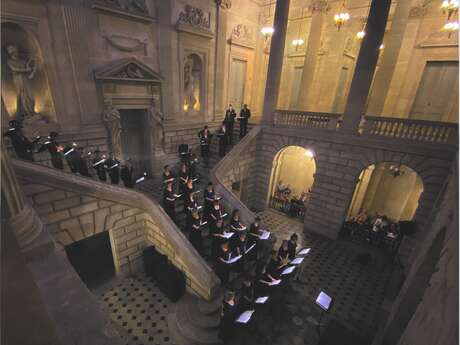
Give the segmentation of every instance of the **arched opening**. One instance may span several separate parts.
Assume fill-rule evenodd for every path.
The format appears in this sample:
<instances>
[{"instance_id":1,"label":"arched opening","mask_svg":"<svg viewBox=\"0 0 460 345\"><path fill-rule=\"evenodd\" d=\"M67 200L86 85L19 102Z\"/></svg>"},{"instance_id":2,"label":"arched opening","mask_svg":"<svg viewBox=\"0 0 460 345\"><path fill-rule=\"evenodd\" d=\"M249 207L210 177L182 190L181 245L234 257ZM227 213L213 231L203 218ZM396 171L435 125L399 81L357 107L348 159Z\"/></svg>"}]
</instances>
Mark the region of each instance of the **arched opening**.
<instances>
[{"instance_id":1,"label":"arched opening","mask_svg":"<svg viewBox=\"0 0 460 345\"><path fill-rule=\"evenodd\" d=\"M56 117L50 89L45 69L45 65L39 43L34 36L15 23L6 22L1 24L2 30L2 70L2 101L7 111L9 117L23 120L25 125L27 124L36 125L38 120L43 119L47 122L51 121L56 123Z\"/></svg>"},{"instance_id":2,"label":"arched opening","mask_svg":"<svg viewBox=\"0 0 460 345\"><path fill-rule=\"evenodd\" d=\"M314 151L297 146L289 146L279 151L275 157L273 163L269 193L269 207L285 213L291 216L303 220L305 212L305 206L309 199L316 169L316 165L314 157Z\"/></svg>"},{"instance_id":3,"label":"arched opening","mask_svg":"<svg viewBox=\"0 0 460 345\"><path fill-rule=\"evenodd\" d=\"M418 207L419 200L423 190L423 183L419 175L410 168L404 165L385 162L369 166L361 172L354 193L348 212L348 219L354 218L366 211L371 217L376 214L384 215L393 222L406 221L412 220Z\"/></svg>"}]
</instances>

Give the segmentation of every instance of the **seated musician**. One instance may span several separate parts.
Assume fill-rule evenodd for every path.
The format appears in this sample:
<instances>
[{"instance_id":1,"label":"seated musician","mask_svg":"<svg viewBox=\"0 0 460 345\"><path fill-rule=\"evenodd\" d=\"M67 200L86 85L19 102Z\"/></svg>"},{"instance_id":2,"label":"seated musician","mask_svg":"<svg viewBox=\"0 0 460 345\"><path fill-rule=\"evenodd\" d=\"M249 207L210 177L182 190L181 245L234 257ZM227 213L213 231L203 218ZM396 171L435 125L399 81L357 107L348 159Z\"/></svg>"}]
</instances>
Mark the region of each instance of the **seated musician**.
<instances>
[{"instance_id":1,"label":"seated musician","mask_svg":"<svg viewBox=\"0 0 460 345\"><path fill-rule=\"evenodd\" d=\"M265 295L269 293L271 287L273 287L269 284L276 280L268 271L267 266L264 266L261 271L257 284L257 294L260 295Z\"/></svg>"},{"instance_id":2,"label":"seated musician","mask_svg":"<svg viewBox=\"0 0 460 345\"><path fill-rule=\"evenodd\" d=\"M230 224L231 231L236 233L242 231L246 229L246 227L240 223L239 210L235 209L232 214L232 216Z\"/></svg>"},{"instance_id":3,"label":"seated musician","mask_svg":"<svg viewBox=\"0 0 460 345\"><path fill-rule=\"evenodd\" d=\"M281 273L281 269L285 266L282 262L280 262L276 251L272 249L270 260L268 264L266 269L270 276L275 278L277 279L279 278Z\"/></svg>"}]
</instances>

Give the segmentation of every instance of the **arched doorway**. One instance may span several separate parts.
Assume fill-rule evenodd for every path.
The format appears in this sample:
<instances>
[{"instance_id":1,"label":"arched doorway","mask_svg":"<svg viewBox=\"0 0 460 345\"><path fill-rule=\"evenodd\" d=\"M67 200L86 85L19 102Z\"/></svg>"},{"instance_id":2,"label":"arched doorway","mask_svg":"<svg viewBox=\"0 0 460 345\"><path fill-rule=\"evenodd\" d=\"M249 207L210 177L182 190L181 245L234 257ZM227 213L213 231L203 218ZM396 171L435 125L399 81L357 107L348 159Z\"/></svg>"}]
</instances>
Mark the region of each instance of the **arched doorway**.
<instances>
[{"instance_id":1,"label":"arched doorway","mask_svg":"<svg viewBox=\"0 0 460 345\"><path fill-rule=\"evenodd\" d=\"M347 219L353 218L362 212L367 211L371 217L376 214L385 215L393 222L412 220L418 207L419 200L424 188L422 180L418 174L410 168L404 165L385 162L375 164L368 167L362 171L358 180L349 209Z\"/></svg>"},{"instance_id":2,"label":"arched doorway","mask_svg":"<svg viewBox=\"0 0 460 345\"><path fill-rule=\"evenodd\" d=\"M313 183L316 170L316 165L314 157L314 151L297 146L289 146L279 151L275 157L273 163L269 193L268 200L269 207L285 213L289 215L303 220L305 212L305 205L308 201Z\"/></svg>"}]
</instances>

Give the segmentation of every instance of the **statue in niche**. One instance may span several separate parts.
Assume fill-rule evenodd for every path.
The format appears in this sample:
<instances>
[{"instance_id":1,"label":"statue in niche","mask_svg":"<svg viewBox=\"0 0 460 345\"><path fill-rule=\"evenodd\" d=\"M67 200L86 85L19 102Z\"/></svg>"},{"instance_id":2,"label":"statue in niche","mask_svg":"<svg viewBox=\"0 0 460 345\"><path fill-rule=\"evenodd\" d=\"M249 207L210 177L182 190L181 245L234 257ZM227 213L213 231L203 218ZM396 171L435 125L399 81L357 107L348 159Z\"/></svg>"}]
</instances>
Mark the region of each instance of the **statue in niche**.
<instances>
[{"instance_id":1,"label":"statue in niche","mask_svg":"<svg viewBox=\"0 0 460 345\"><path fill-rule=\"evenodd\" d=\"M37 66L35 60L31 58L23 59L20 58L17 46L9 44L6 49L8 56L7 61L7 65L11 72L16 95L17 107L17 115L20 120L27 117L31 117L35 115L35 103L34 94L32 88L31 81L34 77L37 70Z\"/></svg>"},{"instance_id":2,"label":"statue in niche","mask_svg":"<svg viewBox=\"0 0 460 345\"><path fill-rule=\"evenodd\" d=\"M153 99L151 105L147 111L148 115L148 119L151 133L152 133L152 139L155 151L160 152L164 152L164 115L157 109L156 104Z\"/></svg>"},{"instance_id":3,"label":"statue in niche","mask_svg":"<svg viewBox=\"0 0 460 345\"><path fill-rule=\"evenodd\" d=\"M184 110L188 111L189 110L195 109L197 101L194 95L194 87L193 64L193 59L187 58L185 63L184 70L184 93L185 99L184 106Z\"/></svg>"},{"instance_id":4,"label":"statue in niche","mask_svg":"<svg viewBox=\"0 0 460 345\"><path fill-rule=\"evenodd\" d=\"M109 99L104 102L105 109L103 110L102 117L105 126L109 137L110 150L114 153L115 157L120 158L122 157L121 142L121 133L122 129L121 124L121 119L119 111L112 105L112 101Z\"/></svg>"}]
</instances>

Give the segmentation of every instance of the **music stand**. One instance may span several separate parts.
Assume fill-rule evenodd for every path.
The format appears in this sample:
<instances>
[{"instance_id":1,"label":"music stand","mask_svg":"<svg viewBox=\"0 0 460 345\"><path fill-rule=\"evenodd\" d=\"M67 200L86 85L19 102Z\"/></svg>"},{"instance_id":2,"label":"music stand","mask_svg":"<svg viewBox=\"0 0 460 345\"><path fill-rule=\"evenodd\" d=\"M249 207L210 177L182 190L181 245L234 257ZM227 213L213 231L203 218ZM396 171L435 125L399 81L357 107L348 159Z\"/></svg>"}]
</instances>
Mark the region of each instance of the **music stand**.
<instances>
[{"instance_id":1,"label":"music stand","mask_svg":"<svg viewBox=\"0 0 460 345\"><path fill-rule=\"evenodd\" d=\"M324 313L329 312L332 306L333 300L333 298L329 296L329 295L322 291L321 291L317 297L315 303L320 307L321 311L319 321L317 326L319 338L321 335L321 323Z\"/></svg>"}]
</instances>

